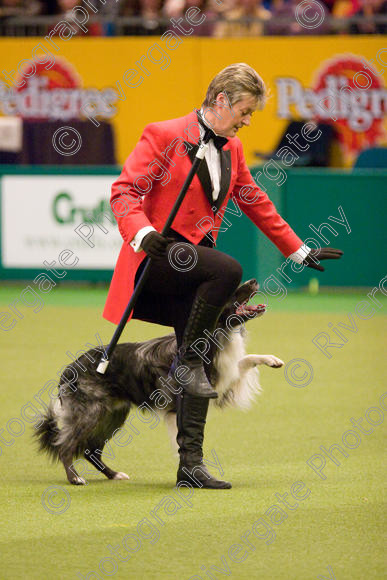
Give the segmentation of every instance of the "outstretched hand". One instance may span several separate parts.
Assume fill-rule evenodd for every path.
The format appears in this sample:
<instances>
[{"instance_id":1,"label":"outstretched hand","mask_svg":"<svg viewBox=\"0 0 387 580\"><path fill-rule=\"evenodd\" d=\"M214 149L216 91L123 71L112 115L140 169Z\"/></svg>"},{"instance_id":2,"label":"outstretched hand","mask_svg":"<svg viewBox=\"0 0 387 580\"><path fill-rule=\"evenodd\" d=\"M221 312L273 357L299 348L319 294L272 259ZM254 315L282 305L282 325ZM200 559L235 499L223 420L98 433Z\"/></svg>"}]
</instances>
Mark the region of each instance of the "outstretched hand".
<instances>
[{"instance_id":1,"label":"outstretched hand","mask_svg":"<svg viewBox=\"0 0 387 580\"><path fill-rule=\"evenodd\" d=\"M325 247L327 248L312 249L305 259L304 258L303 264L311 268L321 271L326 270L319 263L320 260L331 259L340 259L343 254L343 251L329 247Z\"/></svg>"}]
</instances>

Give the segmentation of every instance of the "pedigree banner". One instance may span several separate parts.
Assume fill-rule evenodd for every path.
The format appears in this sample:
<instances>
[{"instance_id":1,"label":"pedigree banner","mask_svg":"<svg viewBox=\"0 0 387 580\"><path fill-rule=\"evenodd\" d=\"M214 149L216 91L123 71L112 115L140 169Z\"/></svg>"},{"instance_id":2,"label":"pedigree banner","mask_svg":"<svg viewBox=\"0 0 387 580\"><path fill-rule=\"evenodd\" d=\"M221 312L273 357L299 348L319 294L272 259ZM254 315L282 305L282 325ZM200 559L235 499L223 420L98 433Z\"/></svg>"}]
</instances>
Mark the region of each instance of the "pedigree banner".
<instances>
[{"instance_id":1,"label":"pedigree banner","mask_svg":"<svg viewBox=\"0 0 387 580\"><path fill-rule=\"evenodd\" d=\"M116 139L118 161L121 165L137 142L145 125L151 122L180 116L201 105L209 82L218 71L234 62L247 62L259 72L269 87L271 96L264 111L255 113L250 127L240 131L239 136L243 143L247 160L251 164L257 161L253 151L270 152L276 145L289 120L314 120L333 124L337 131L344 165L350 166L362 149L387 143L385 70L387 66L387 49L383 47L383 36L346 37L227 39L193 38L170 32L161 37L133 38L73 38L62 30L60 37L47 37L39 39L0 39L2 70L0 74L0 115L20 116L26 119L58 119L71 126L71 119L89 119L97 128L101 120L112 123Z\"/></svg>"},{"instance_id":2,"label":"pedigree banner","mask_svg":"<svg viewBox=\"0 0 387 580\"><path fill-rule=\"evenodd\" d=\"M382 78L371 64L352 54L341 54L322 62L320 67L316 72L311 86L307 87L298 79L291 77L283 77L276 79L278 107L277 112L279 117L287 119L297 116L303 119L314 120L330 123L336 127L344 158L350 162L365 148L384 143L386 135L383 123L386 114L387 92ZM387 49L385 52L387 61Z\"/></svg>"}]
</instances>

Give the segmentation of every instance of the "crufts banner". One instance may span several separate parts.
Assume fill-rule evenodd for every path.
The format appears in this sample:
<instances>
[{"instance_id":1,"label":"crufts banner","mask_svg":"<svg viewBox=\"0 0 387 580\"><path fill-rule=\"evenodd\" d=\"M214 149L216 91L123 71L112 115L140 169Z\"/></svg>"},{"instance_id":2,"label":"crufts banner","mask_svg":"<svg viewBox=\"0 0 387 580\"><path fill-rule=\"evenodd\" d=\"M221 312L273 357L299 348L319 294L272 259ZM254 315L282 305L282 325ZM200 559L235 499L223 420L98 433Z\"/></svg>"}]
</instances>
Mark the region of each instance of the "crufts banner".
<instances>
[{"instance_id":1,"label":"crufts banner","mask_svg":"<svg viewBox=\"0 0 387 580\"><path fill-rule=\"evenodd\" d=\"M98 127L101 120L112 122L116 136L118 160L121 165L134 146L147 123L184 115L201 104L208 85L213 76L231 62L247 62L260 73L270 89L271 96L264 111L255 114L250 128L240 132L248 163L254 163L256 150L269 152L275 147L289 120L317 120L334 124L337 130L344 165L350 166L363 148L386 144L386 93L384 72L387 65L387 53L382 36L293 38L220 39L194 38L170 31L161 37L131 38L73 38L70 30L63 25L56 30L58 34L39 39L0 39L2 70L0 74L0 111L2 115L17 115L27 119L58 119L71 126L71 118L88 118ZM84 139L81 147L88 147Z\"/></svg>"},{"instance_id":2,"label":"crufts banner","mask_svg":"<svg viewBox=\"0 0 387 580\"><path fill-rule=\"evenodd\" d=\"M0 178L1 194L1 249L0 266L9 269L40 269L44 264L44 260L49 263L62 252L71 252L75 257L71 261L71 269L94 270L109 270L113 268L122 242L115 220L109 205L110 184L116 179L116 175L107 176L89 175L5 175Z\"/></svg>"}]
</instances>

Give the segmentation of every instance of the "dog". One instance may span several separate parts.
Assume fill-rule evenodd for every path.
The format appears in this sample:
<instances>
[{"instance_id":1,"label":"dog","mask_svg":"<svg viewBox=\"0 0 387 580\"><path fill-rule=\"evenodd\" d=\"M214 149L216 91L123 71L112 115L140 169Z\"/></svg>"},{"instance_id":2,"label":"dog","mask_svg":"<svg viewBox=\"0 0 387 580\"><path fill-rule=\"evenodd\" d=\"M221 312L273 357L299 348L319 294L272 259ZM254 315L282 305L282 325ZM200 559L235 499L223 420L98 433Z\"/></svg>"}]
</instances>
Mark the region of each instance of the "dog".
<instances>
[{"instance_id":1,"label":"dog","mask_svg":"<svg viewBox=\"0 0 387 580\"><path fill-rule=\"evenodd\" d=\"M87 482L79 475L73 465L74 459L82 456L109 479L130 479L126 473L112 470L100 459L104 446L123 426L133 405L163 415L167 425L172 444L177 450L176 403L177 391L168 388L167 375L177 350L175 335L171 334L143 342L118 344L110 360L109 367L104 375L98 374L96 368L101 353L95 348L84 353L64 370L58 383L59 397L51 402L35 434L38 439L40 450L48 453L53 459L62 461L70 484L83 485ZM246 335L245 323L264 314L267 306L247 304L250 298L259 288L255 279L241 284L224 308L212 336L208 333L206 339L199 339L201 350L196 351L201 354L207 375L219 397L211 402L221 408L232 406L246 410L261 391L257 366L263 364L277 368L285 363L274 355L246 355L245 349ZM77 365L78 372L74 374L72 365Z\"/></svg>"}]
</instances>

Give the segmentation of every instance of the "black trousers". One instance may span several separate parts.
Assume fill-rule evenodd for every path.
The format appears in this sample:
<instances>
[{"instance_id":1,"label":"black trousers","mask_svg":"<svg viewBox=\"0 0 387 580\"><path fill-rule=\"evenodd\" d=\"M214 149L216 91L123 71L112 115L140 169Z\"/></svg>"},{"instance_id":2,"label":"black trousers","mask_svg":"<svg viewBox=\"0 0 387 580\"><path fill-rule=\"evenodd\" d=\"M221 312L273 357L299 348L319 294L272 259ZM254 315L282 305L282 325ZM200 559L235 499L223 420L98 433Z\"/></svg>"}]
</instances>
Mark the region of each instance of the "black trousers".
<instances>
[{"instance_id":1,"label":"black trousers","mask_svg":"<svg viewBox=\"0 0 387 580\"><path fill-rule=\"evenodd\" d=\"M181 345L185 327L189 316L194 299L198 296L202 297L207 303L216 306L224 306L239 284L242 278L242 268L238 261L224 253L213 248L211 242L205 237L198 245L194 245L178 233L171 230L170 236L174 238L174 242L168 245L165 256L152 260L148 278L134 309L133 318L173 327L175 331L178 345ZM136 283L144 267L144 260L136 271Z\"/></svg>"}]
</instances>

